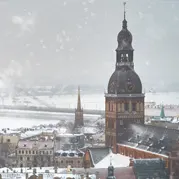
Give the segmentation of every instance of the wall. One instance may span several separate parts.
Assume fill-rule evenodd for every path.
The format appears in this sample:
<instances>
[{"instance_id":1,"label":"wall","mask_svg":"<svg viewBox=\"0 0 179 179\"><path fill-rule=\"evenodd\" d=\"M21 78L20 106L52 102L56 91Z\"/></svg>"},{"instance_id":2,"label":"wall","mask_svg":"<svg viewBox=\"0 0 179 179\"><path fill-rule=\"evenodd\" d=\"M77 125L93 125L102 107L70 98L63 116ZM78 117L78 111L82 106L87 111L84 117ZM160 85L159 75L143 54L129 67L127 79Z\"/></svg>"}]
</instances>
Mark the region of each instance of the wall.
<instances>
[{"instance_id":1,"label":"wall","mask_svg":"<svg viewBox=\"0 0 179 179\"><path fill-rule=\"evenodd\" d=\"M82 168L83 166L83 157L68 157L70 156L66 157L58 156L59 157L55 157L55 165L59 167L60 168L65 168L69 165L71 165L73 169L74 168Z\"/></svg>"},{"instance_id":2,"label":"wall","mask_svg":"<svg viewBox=\"0 0 179 179\"><path fill-rule=\"evenodd\" d=\"M117 145L118 147L117 146L118 153L119 153L123 155L128 156L132 158L138 159L143 158L160 158L164 160L165 162L166 160L166 166L168 169L169 160L167 156L166 157L162 155L157 154L142 150L136 149L138 148L133 148L126 146L124 146L119 144Z\"/></svg>"}]
</instances>

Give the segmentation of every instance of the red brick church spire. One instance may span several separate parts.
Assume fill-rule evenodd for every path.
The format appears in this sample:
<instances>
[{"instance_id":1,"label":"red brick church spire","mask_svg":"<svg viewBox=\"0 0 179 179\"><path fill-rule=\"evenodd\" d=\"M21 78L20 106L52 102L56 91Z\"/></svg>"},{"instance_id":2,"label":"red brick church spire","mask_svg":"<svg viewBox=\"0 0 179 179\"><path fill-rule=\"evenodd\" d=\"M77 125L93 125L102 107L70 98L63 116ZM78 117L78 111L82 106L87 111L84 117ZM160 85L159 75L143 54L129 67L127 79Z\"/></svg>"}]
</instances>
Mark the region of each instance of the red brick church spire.
<instances>
[{"instance_id":1,"label":"red brick church spire","mask_svg":"<svg viewBox=\"0 0 179 179\"><path fill-rule=\"evenodd\" d=\"M83 115L83 110L81 104L80 88L80 86L78 86L78 87L78 93L77 104L77 108L75 110L75 121L74 128L76 128L84 126Z\"/></svg>"},{"instance_id":2,"label":"red brick church spire","mask_svg":"<svg viewBox=\"0 0 179 179\"><path fill-rule=\"evenodd\" d=\"M80 111L81 109L81 103L80 90L80 86L78 86L78 97L77 106L77 110Z\"/></svg>"}]
</instances>

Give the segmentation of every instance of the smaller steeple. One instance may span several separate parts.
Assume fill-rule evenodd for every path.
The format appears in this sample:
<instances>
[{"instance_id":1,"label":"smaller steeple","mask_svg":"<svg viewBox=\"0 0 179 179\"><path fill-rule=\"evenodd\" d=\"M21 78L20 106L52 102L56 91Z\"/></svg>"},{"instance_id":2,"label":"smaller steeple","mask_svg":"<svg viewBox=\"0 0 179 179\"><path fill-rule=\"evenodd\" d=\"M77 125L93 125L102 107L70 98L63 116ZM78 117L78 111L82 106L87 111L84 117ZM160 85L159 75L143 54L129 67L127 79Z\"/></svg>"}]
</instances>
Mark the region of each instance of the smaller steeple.
<instances>
[{"instance_id":1,"label":"smaller steeple","mask_svg":"<svg viewBox=\"0 0 179 179\"><path fill-rule=\"evenodd\" d=\"M160 118L163 119L165 118L164 106L162 105L161 111L160 114Z\"/></svg>"},{"instance_id":2,"label":"smaller steeple","mask_svg":"<svg viewBox=\"0 0 179 179\"><path fill-rule=\"evenodd\" d=\"M123 3L124 7L124 14L123 27L122 25L123 29L127 29L127 25L126 14L126 2Z\"/></svg>"},{"instance_id":3,"label":"smaller steeple","mask_svg":"<svg viewBox=\"0 0 179 179\"><path fill-rule=\"evenodd\" d=\"M77 106L77 110L80 111L81 109L81 103L80 90L80 86L78 86L78 97Z\"/></svg>"},{"instance_id":4,"label":"smaller steeple","mask_svg":"<svg viewBox=\"0 0 179 179\"><path fill-rule=\"evenodd\" d=\"M80 88L78 85L78 95L77 104L77 108L75 110L75 118L74 131L76 129L80 130L77 128L82 127L84 126L83 115L83 110L81 106L81 101L80 92Z\"/></svg>"},{"instance_id":5,"label":"smaller steeple","mask_svg":"<svg viewBox=\"0 0 179 179\"><path fill-rule=\"evenodd\" d=\"M116 179L115 175L114 174L114 168L111 164L108 168L108 175L106 179Z\"/></svg>"}]
</instances>

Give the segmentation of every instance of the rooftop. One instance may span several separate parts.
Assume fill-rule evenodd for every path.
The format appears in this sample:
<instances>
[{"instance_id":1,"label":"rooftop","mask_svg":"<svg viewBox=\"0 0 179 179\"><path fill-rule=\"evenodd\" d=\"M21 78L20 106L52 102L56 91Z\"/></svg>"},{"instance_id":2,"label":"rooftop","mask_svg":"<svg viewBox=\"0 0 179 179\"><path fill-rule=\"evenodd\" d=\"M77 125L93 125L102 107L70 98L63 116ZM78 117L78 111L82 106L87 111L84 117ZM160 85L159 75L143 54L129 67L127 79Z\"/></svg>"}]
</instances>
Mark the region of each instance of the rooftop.
<instances>
[{"instance_id":1,"label":"rooftop","mask_svg":"<svg viewBox=\"0 0 179 179\"><path fill-rule=\"evenodd\" d=\"M18 144L17 148L20 149L31 149L35 148L33 149L37 148L39 150L48 149L52 149L54 146L54 141L50 140L48 141L19 141Z\"/></svg>"}]
</instances>

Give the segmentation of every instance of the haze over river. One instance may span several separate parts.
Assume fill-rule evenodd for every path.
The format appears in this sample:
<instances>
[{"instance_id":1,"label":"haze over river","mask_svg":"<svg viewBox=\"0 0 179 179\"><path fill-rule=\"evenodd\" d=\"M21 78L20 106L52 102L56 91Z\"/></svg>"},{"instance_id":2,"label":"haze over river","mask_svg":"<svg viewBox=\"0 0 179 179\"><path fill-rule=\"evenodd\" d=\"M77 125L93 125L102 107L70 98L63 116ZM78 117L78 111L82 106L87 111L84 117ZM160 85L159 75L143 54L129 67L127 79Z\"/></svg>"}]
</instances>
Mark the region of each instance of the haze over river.
<instances>
[{"instance_id":1,"label":"haze over river","mask_svg":"<svg viewBox=\"0 0 179 179\"><path fill-rule=\"evenodd\" d=\"M74 114L51 113L37 112L27 112L29 113L24 112L16 111L16 115L11 117L11 112L7 110L8 116L8 117L3 113L0 118L1 124L0 128L11 128L26 127L30 127L34 125L47 124L54 124L59 122L59 120L69 120L73 121L74 119ZM22 103L21 104L27 105L26 102L29 101L28 105L44 106L44 104L49 104L47 105L65 108L75 108L77 104L77 95L62 95L60 96L55 96L51 98L47 96L42 96L38 97L41 101L36 100L30 97L25 96L23 97L19 97L18 96L19 100L16 104ZM179 93L175 92L170 92L172 93L157 93L153 94L151 93L147 93L146 96L145 101L148 102L154 101L158 104L169 104L178 105L179 103ZM82 104L83 108L88 109L103 109L104 111L104 94L91 94L86 95L81 92L81 96ZM4 101L0 100L1 104L3 103L7 105L9 104L13 104L13 102L12 98L4 98ZM89 115L85 115L85 119L91 119L95 120L100 116L94 115L95 116ZM1 110L0 113L1 115Z\"/></svg>"}]
</instances>

